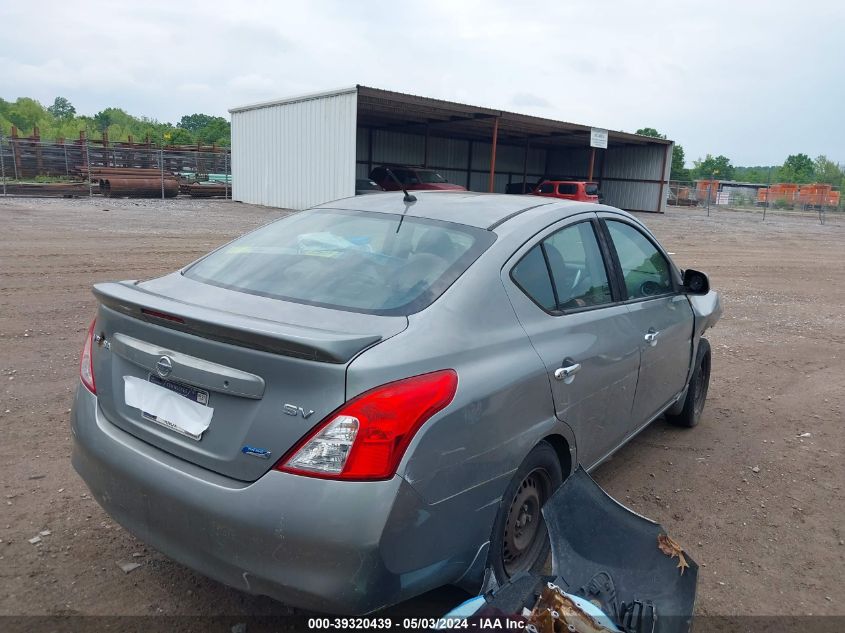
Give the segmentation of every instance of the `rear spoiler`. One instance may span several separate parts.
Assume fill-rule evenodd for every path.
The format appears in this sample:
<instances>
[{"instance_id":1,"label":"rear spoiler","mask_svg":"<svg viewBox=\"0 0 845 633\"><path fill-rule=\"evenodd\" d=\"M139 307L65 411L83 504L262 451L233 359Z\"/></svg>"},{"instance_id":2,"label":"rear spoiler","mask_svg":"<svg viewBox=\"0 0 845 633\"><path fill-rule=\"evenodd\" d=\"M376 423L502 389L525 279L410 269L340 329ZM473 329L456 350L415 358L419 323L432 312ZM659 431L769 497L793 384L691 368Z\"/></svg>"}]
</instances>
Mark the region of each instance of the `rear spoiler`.
<instances>
[{"instance_id":1,"label":"rear spoiler","mask_svg":"<svg viewBox=\"0 0 845 633\"><path fill-rule=\"evenodd\" d=\"M339 333L311 327L282 323L203 307L147 291L132 281L95 284L93 294L103 306L119 313L163 327L201 336L208 339L263 351L322 362L345 364L360 352L382 340L382 335L351 334Z\"/></svg>"}]
</instances>

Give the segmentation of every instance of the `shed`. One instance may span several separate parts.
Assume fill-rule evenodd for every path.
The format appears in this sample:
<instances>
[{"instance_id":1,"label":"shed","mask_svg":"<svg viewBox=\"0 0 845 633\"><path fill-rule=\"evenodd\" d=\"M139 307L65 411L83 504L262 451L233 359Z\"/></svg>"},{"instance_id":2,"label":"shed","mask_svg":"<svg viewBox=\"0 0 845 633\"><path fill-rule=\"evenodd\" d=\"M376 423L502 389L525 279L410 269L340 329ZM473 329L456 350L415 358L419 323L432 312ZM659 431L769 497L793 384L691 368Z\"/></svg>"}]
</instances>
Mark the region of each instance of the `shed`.
<instances>
[{"instance_id":1,"label":"shed","mask_svg":"<svg viewBox=\"0 0 845 633\"><path fill-rule=\"evenodd\" d=\"M448 179L471 190L505 193L509 184L537 181L546 178L598 181L605 203L630 211L664 212L673 143L666 140L471 105L357 85L352 87L232 108L232 159L233 199L244 202L284 208L300 209L355 194L355 178L366 178L374 167L383 164L417 165L435 169Z\"/></svg>"}]
</instances>

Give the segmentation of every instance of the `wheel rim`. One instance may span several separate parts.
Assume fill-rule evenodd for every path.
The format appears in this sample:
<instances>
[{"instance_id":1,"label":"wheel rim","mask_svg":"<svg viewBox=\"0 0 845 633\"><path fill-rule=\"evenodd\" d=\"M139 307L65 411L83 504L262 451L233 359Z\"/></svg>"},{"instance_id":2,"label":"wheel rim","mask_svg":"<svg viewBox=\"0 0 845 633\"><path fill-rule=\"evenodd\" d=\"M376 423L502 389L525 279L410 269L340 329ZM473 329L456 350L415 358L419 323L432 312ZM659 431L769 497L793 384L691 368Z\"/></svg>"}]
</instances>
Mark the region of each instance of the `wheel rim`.
<instances>
[{"instance_id":1,"label":"wheel rim","mask_svg":"<svg viewBox=\"0 0 845 633\"><path fill-rule=\"evenodd\" d=\"M705 356L702 360L701 365L697 374L695 384L695 392L693 413L696 419L700 416L703 410L709 385L709 376L710 370L709 359Z\"/></svg>"},{"instance_id":2,"label":"wheel rim","mask_svg":"<svg viewBox=\"0 0 845 633\"><path fill-rule=\"evenodd\" d=\"M542 507L547 498L550 487L550 478L543 469L535 469L524 478L512 499L505 524L502 557L503 566L506 573L511 576L518 572L530 569L534 563L537 553L543 546L546 536L546 531L541 512Z\"/></svg>"}]
</instances>

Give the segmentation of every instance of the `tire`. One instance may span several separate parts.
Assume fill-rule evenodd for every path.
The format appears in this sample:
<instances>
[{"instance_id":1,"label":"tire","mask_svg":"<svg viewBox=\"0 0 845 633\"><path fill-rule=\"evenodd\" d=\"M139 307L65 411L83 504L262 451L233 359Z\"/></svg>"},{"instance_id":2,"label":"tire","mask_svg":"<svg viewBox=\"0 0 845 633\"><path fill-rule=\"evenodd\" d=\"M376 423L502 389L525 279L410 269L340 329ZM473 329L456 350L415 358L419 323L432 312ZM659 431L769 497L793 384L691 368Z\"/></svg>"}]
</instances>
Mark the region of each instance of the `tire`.
<instances>
[{"instance_id":1,"label":"tire","mask_svg":"<svg viewBox=\"0 0 845 633\"><path fill-rule=\"evenodd\" d=\"M710 345L707 339L702 338L699 342L694 369L689 384L683 406L678 414L667 414L667 420L677 426L690 428L695 426L699 423L704 407L709 386L711 363L711 354Z\"/></svg>"},{"instance_id":2,"label":"tire","mask_svg":"<svg viewBox=\"0 0 845 633\"><path fill-rule=\"evenodd\" d=\"M499 583L503 584L512 576L522 571L542 572L549 555L550 547L547 531L540 511L545 502L564 480L558 457L553 447L544 440L532 449L519 468L503 494L498 513L493 526L488 564L493 570Z\"/></svg>"}]
</instances>

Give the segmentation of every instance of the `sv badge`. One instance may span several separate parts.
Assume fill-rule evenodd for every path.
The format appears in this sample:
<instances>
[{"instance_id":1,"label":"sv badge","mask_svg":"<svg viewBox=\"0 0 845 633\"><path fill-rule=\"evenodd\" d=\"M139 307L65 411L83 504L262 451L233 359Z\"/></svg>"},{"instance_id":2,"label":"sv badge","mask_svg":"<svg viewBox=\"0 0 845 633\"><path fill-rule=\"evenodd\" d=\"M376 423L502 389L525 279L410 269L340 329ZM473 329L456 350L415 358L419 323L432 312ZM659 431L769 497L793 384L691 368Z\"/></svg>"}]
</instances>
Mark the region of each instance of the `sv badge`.
<instances>
[{"instance_id":1,"label":"sv badge","mask_svg":"<svg viewBox=\"0 0 845 633\"><path fill-rule=\"evenodd\" d=\"M304 419L308 419L314 412L313 410L306 411L303 407L290 404L283 404L283 412L288 415L295 417L301 415Z\"/></svg>"}]
</instances>

